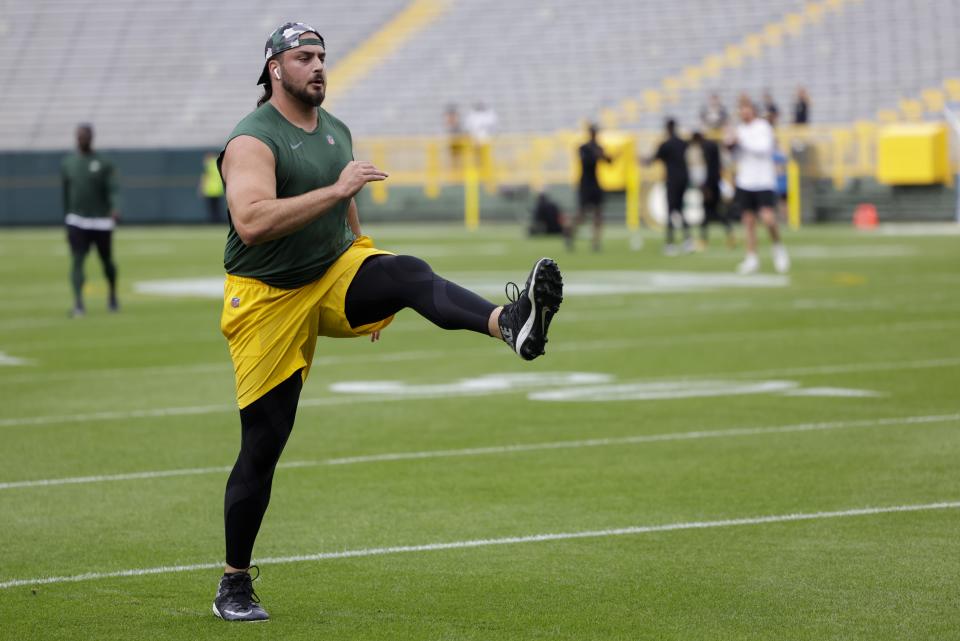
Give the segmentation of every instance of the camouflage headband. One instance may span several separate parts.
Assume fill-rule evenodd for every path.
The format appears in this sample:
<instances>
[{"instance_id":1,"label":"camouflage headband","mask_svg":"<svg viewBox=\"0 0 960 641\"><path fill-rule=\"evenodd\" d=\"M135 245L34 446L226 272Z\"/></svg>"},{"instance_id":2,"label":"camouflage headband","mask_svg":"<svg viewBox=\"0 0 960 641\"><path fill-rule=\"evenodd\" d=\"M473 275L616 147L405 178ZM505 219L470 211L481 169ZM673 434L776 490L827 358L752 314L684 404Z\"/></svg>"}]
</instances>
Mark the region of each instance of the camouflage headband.
<instances>
[{"instance_id":1,"label":"camouflage headband","mask_svg":"<svg viewBox=\"0 0 960 641\"><path fill-rule=\"evenodd\" d=\"M257 84L268 84L269 80L266 62L272 57L284 51L306 45L317 45L325 47L324 41L318 30L304 23L294 22L288 22L277 28L270 36L266 42L264 50L265 63ZM300 38L303 33L312 33L317 34L317 38Z\"/></svg>"}]
</instances>

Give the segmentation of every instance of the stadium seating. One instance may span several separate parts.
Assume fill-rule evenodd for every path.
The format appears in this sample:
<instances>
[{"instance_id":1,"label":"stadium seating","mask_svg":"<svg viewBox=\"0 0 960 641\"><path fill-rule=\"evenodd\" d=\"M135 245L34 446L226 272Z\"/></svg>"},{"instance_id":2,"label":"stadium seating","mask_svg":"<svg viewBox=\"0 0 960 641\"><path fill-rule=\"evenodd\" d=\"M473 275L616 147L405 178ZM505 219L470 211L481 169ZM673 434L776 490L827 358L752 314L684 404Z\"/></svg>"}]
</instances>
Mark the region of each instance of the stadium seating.
<instances>
[{"instance_id":1,"label":"stadium seating","mask_svg":"<svg viewBox=\"0 0 960 641\"><path fill-rule=\"evenodd\" d=\"M286 20L314 21L327 40L332 63L356 47L406 4L405 0L352 0L334 11L305 0L280 0L268 3L252 0L236 0L226 4L212 1L170 0L158 3L123 0L83 3L70 0L31 0L27 2L6 2L0 17L0 54L8 65L9 82L0 116L0 148L10 150L39 150L72 147L73 126L79 121L92 121L97 127L97 145L106 148L198 147L219 145L235 123L255 105L259 92L255 84L261 66L264 41L273 28Z\"/></svg>"},{"instance_id":2,"label":"stadium seating","mask_svg":"<svg viewBox=\"0 0 960 641\"><path fill-rule=\"evenodd\" d=\"M450 0L428 25L338 94L336 84L330 87L334 108L359 136L441 134L443 107L452 103L464 108L481 99L497 110L503 132L554 131L609 112L629 127L657 127L665 113L677 114L683 126L692 127L706 92L717 88L729 106L737 92L770 89L786 116L797 84L806 85L812 98L814 122L844 122L911 111L929 112L940 98L925 91L960 73L960 4L954 0L735 0L720 3L680 0L663 3L609 0L599 5L575 1ZM240 117L255 105L263 39L276 23L295 18L317 22L328 43L332 68L409 4L406 0L357 0L323 5L291 0L270 3L242 0L230 3L229 12L212 0L147 3L130 0L84 3L67 0L10 1L0 19L0 51L13 68L0 118L0 150L38 150L70 147L73 124L84 119L96 123L100 147L129 148L217 146ZM653 109L665 88L675 92L677 100ZM737 64L718 63L727 56Z\"/></svg>"},{"instance_id":3,"label":"stadium seating","mask_svg":"<svg viewBox=\"0 0 960 641\"><path fill-rule=\"evenodd\" d=\"M768 47L760 57L748 59L739 67L726 69L713 84L731 105L738 91L746 91L756 96L768 88L779 105L784 118L789 119L794 93L799 84L805 85L813 100L813 117L817 123L843 123L864 118L874 118L880 108L898 109L902 118L915 119L923 116L925 106L919 99L924 88L938 85L948 76L960 72L960 46L955 35L960 27L960 4L951 0L861 0L846 3L794 37L785 38L780 47ZM678 115L688 124L696 121L696 107L702 99L702 92L688 92L682 95ZM936 99L925 100L928 114L939 111Z\"/></svg>"}]
</instances>

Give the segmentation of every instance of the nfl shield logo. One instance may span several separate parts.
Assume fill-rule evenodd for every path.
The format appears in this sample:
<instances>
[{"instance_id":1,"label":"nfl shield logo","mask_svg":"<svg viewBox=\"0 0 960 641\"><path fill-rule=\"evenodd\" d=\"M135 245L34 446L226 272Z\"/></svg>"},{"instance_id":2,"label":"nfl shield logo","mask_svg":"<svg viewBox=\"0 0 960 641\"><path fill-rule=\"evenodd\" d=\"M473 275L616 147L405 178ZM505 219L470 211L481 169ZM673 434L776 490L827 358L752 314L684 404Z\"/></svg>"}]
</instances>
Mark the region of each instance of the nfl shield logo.
<instances>
[{"instance_id":1,"label":"nfl shield logo","mask_svg":"<svg viewBox=\"0 0 960 641\"><path fill-rule=\"evenodd\" d=\"M238 308L240 304L240 298L238 297L233 297L230 302L232 308Z\"/></svg>"},{"instance_id":2,"label":"nfl shield logo","mask_svg":"<svg viewBox=\"0 0 960 641\"><path fill-rule=\"evenodd\" d=\"M334 145L335 143L335 139L332 137L333 136L328 134L326 137L327 142L331 145Z\"/></svg>"}]
</instances>

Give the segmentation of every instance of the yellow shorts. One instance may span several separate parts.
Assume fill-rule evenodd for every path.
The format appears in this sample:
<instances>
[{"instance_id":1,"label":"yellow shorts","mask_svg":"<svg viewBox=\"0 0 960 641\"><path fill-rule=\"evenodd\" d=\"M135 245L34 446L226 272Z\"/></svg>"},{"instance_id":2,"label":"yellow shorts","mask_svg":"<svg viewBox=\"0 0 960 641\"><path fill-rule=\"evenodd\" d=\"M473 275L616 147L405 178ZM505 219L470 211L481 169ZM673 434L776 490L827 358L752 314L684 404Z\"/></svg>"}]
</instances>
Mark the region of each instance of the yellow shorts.
<instances>
[{"instance_id":1,"label":"yellow shorts","mask_svg":"<svg viewBox=\"0 0 960 641\"><path fill-rule=\"evenodd\" d=\"M384 328L393 320L393 316L378 322L355 328L351 327L345 316L345 297L349 286L362 263L370 256L391 253L374 248L371 239L362 235L349 247L318 280L297 289L281 289L270 286L256 279L231 275L226 276L221 324L221 330L227 340L235 370L237 402L241 410L301 369L305 381L312 362L318 335L333 337L353 337L366 335Z\"/></svg>"}]
</instances>

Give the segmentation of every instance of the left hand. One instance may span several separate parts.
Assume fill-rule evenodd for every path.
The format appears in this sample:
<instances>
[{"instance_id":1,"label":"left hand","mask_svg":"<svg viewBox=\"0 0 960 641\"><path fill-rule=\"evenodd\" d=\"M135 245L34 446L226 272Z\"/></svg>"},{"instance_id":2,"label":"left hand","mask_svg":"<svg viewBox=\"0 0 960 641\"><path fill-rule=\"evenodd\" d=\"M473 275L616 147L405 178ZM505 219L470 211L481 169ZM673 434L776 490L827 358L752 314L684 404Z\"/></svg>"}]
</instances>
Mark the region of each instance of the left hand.
<instances>
[{"instance_id":1,"label":"left hand","mask_svg":"<svg viewBox=\"0 0 960 641\"><path fill-rule=\"evenodd\" d=\"M382 333L378 330L373 332L370 335L371 339L371 343L375 343L376 342L380 339L380 334Z\"/></svg>"}]
</instances>

